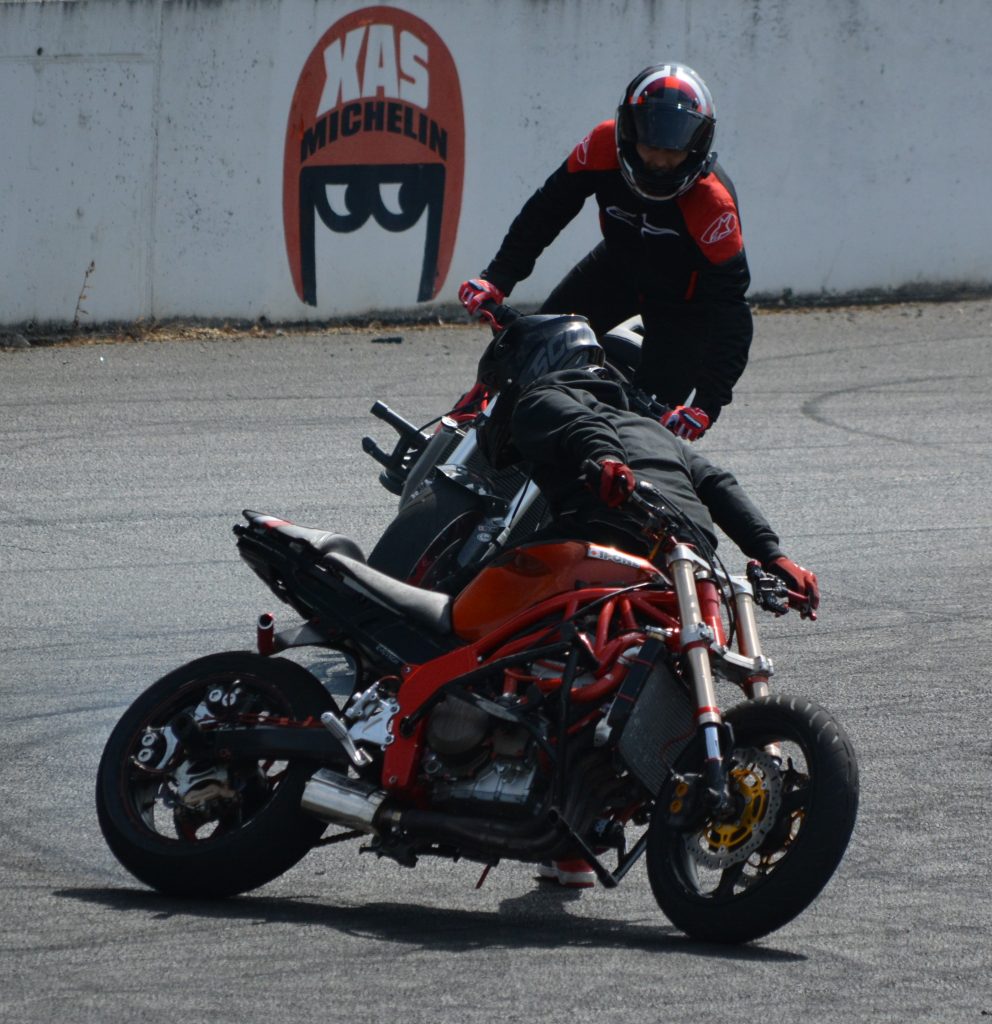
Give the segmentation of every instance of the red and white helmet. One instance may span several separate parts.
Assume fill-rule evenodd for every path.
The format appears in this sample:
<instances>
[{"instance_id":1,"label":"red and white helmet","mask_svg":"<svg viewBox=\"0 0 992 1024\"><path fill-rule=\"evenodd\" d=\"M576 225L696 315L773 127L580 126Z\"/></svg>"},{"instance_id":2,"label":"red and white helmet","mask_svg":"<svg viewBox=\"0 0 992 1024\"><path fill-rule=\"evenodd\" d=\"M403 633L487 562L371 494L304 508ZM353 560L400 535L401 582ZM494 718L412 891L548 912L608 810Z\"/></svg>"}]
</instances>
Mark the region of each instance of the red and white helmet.
<instances>
[{"instance_id":1,"label":"red and white helmet","mask_svg":"<svg viewBox=\"0 0 992 1024\"><path fill-rule=\"evenodd\" d=\"M715 110L710 92L702 78L692 69L684 65L667 63L648 67L639 73L627 86L616 114L616 139L620 168L626 182L635 194L648 201L670 200L686 192L712 162L710 151L715 131ZM686 160L672 170L650 169L637 153L637 143L654 147L688 152Z\"/></svg>"}]
</instances>

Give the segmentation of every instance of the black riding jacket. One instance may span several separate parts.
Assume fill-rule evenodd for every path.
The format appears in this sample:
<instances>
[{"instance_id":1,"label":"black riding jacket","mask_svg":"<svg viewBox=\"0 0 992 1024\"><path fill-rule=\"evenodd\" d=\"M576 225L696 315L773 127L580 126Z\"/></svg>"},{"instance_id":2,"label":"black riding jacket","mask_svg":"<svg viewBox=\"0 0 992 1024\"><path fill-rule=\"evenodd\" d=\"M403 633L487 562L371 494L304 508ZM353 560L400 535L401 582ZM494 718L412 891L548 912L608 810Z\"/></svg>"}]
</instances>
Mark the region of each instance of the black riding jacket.
<instances>
[{"instance_id":1,"label":"black riding jacket","mask_svg":"<svg viewBox=\"0 0 992 1024\"><path fill-rule=\"evenodd\" d=\"M718 467L654 420L629 410L623 387L598 370L564 370L544 376L524 390L515 407L511 422L512 440L519 454L533 466L533 475L547 500L559 528L570 536L602 541L602 527L621 532L628 550L644 551L648 546L639 529L636 516L623 508L608 509L580 480L583 461L613 459L628 464L638 477L651 482L700 529L712 547L716 546L715 522L746 555L765 563L782 555L777 534L731 473ZM688 533L682 540L697 540Z\"/></svg>"},{"instance_id":2,"label":"black riding jacket","mask_svg":"<svg viewBox=\"0 0 992 1024\"><path fill-rule=\"evenodd\" d=\"M646 328L641 384L663 397L667 378L678 378L675 390L696 388L695 402L715 419L721 407L731 401L732 389L746 366L753 330L750 309L744 297L750 282L734 185L717 163L683 195L664 202L646 202L629 190L619 168L612 120L598 125L523 206L483 276L506 293L532 272L538 256L579 212L588 197L594 195L599 207L601 228L613 278L633 286L636 306L628 315L641 312Z\"/></svg>"}]
</instances>

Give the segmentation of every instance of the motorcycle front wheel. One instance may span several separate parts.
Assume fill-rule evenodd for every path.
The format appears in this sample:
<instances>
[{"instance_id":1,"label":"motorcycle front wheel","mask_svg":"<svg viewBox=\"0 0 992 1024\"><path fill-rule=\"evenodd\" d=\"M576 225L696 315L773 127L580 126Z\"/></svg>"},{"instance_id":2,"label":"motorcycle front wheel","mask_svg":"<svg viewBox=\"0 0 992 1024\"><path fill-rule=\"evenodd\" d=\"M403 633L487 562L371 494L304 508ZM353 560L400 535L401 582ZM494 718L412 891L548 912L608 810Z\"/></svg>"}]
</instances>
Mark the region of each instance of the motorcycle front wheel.
<instances>
[{"instance_id":1,"label":"motorcycle front wheel","mask_svg":"<svg viewBox=\"0 0 992 1024\"><path fill-rule=\"evenodd\" d=\"M678 777L699 770L688 750L676 764L674 775L662 790L648 831L647 870L654 897L669 920L691 937L712 942L741 943L766 935L796 917L814 900L834 873L847 847L857 813L859 788L856 758L848 736L827 711L810 701L777 695L739 704L725 715L735 734L729 776L736 809L731 820L707 820L685 829L670 824L681 794Z\"/></svg>"},{"instance_id":2,"label":"motorcycle front wheel","mask_svg":"<svg viewBox=\"0 0 992 1024\"><path fill-rule=\"evenodd\" d=\"M426 589L444 589L445 580L458 569L457 555L484 515L479 498L468 490L452 483L441 475L434 475L414 499L403 506L384 532L368 557L370 566L395 578Z\"/></svg>"},{"instance_id":3,"label":"motorcycle front wheel","mask_svg":"<svg viewBox=\"0 0 992 1024\"><path fill-rule=\"evenodd\" d=\"M326 825L300 810L302 790L315 765L301 762L264 760L215 763L186 757L178 732L188 718L212 727L264 725L279 717L301 721L335 708L333 700L315 677L294 662L245 652L230 652L206 656L168 673L138 697L110 734L98 769L96 801L99 826L113 854L134 877L162 893L181 897L218 898L248 891L274 879L298 862L320 837Z\"/></svg>"}]
</instances>

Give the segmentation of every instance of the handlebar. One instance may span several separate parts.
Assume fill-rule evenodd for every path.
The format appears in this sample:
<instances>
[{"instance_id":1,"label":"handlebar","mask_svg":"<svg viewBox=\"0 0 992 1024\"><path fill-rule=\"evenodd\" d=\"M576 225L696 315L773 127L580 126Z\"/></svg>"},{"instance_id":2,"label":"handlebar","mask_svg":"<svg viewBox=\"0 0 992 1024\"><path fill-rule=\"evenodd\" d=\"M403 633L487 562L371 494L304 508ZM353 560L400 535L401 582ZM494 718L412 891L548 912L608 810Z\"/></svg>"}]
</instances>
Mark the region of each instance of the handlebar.
<instances>
[{"instance_id":1,"label":"handlebar","mask_svg":"<svg viewBox=\"0 0 992 1024\"><path fill-rule=\"evenodd\" d=\"M748 562L746 569L747 577L752 586L756 603L764 609L778 615L786 614L790 608L797 609L801 617L815 621L817 616L810 597L807 593L790 590L781 578L764 570L759 562L753 560Z\"/></svg>"},{"instance_id":2,"label":"handlebar","mask_svg":"<svg viewBox=\"0 0 992 1024\"><path fill-rule=\"evenodd\" d=\"M637 511L642 522L642 533L656 541L685 527L685 518L679 510L672 508L660 491L647 480L639 480L623 505ZM809 594L790 590L781 578L765 570L757 560L747 562L746 575L751 584L755 602L763 609L777 615L786 614L791 608L798 610L802 618L817 619ZM591 458L582 463L582 479L587 485L596 483L601 467Z\"/></svg>"},{"instance_id":3,"label":"handlebar","mask_svg":"<svg viewBox=\"0 0 992 1024\"><path fill-rule=\"evenodd\" d=\"M758 561L752 560L747 563L746 570L747 579L751 584L755 601L763 609L777 615L782 615L788 612L790 605L790 597L800 595L793 595L786 587L784 582L778 577L770 573L765 572Z\"/></svg>"},{"instance_id":4,"label":"handlebar","mask_svg":"<svg viewBox=\"0 0 992 1024\"><path fill-rule=\"evenodd\" d=\"M659 490L651 483L643 479L637 481L635 488L627 497L625 505L634 509L639 513L642 520L644 533L654 539L683 525L683 518L680 512L673 510ZM593 459L585 459L581 469L583 481L587 484L593 484L598 478L600 467Z\"/></svg>"},{"instance_id":5,"label":"handlebar","mask_svg":"<svg viewBox=\"0 0 992 1024\"><path fill-rule=\"evenodd\" d=\"M495 334L499 333L522 315L519 311L507 305L498 303L492 300L486 300L479 304L480 315L490 326Z\"/></svg>"},{"instance_id":6,"label":"handlebar","mask_svg":"<svg viewBox=\"0 0 992 1024\"><path fill-rule=\"evenodd\" d=\"M672 406L666 403L661 402L640 388L630 384L625 390L631 409L640 414L659 421L672 410Z\"/></svg>"}]
</instances>

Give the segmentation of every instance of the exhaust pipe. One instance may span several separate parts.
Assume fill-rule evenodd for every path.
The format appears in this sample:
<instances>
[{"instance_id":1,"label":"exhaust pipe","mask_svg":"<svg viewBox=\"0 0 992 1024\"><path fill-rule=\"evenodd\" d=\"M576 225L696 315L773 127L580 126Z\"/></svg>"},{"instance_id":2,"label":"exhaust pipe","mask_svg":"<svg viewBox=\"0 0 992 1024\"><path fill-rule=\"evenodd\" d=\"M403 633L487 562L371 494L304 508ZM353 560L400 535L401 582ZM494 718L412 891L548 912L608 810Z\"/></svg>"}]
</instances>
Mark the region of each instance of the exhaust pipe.
<instances>
[{"instance_id":1,"label":"exhaust pipe","mask_svg":"<svg viewBox=\"0 0 992 1024\"><path fill-rule=\"evenodd\" d=\"M305 785L300 805L304 811L331 823L366 832L378 832L374 819L389 795L374 784L363 780L351 779L328 769L321 769L312 776Z\"/></svg>"},{"instance_id":2,"label":"exhaust pipe","mask_svg":"<svg viewBox=\"0 0 992 1024\"><path fill-rule=\"evenodd\" d=\"M329 769L321 769L306 782L300 804L304 811L329 823L365 832L378 834L393 827L402 828L436 841L441 839L471 848L486 848L507 855L524 851L540 853L559 845L563 834L561 829L542 820L514 823L481 819L466 819L443 813L393 808L385 806L389 795L371 782L349 778Z\"/></svg>"},{"instance_id":3,"label":"exhaust pipe","mask_svg":"<svg viewBox=\"0 0 992 1024\"><path fill-rule=\"evenodd\" d=\"M555 855L569 839L570 831L558 811L551 809L524 821L514 822L497 819L475 818L443 812L393 806L388 803L389 795L374 783L346 776L326 768L316 772L306 783L301 800L302 810L326 822L368 833L382 834L398 829L431 842L448 842L465 849L479 851L489 855L534 859L541 859Z\"/></svg>"}]
</instances>

